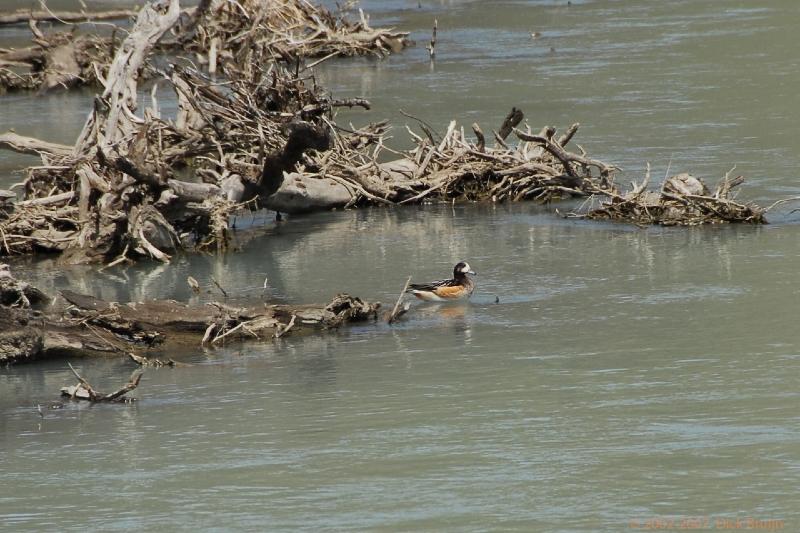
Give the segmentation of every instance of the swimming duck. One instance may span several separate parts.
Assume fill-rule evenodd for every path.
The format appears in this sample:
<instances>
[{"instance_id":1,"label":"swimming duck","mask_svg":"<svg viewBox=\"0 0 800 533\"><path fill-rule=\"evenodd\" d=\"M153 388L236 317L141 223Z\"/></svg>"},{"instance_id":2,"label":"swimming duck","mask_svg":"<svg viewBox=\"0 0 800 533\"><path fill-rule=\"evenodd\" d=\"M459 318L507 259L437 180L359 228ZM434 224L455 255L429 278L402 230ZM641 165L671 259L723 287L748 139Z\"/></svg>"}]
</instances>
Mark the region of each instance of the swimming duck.
<instances>
[{"instance_id":1,"label":"swimming duck","mask_svg":"<svg viewBox=\"0 0 800 533\"><path fill-rule=\"evenodd\" d=\"M418 298L427 301L438 301L436 302L457 300L470 297L475 287L475 283L468 276L468 274L476 275L476 272L472 271L468 263L462 261L455 265L452 279L442 280L426 284L411 284L408 290Z\"/></svg>"}]
</instances>

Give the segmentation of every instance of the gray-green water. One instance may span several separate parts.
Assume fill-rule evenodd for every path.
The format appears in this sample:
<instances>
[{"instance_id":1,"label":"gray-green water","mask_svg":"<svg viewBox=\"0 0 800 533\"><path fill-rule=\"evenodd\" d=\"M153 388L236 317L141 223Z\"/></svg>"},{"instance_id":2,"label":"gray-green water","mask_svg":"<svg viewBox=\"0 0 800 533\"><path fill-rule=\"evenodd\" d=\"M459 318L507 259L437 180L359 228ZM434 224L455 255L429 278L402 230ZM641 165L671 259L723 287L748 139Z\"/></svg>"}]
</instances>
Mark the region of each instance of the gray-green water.
<instances>
[{"instance_id":1,"label":"gray-green water","mask_svg":"<svg viewBox=\"0 0 800 533\"><path fill-rule=\"evenodd\" d=\"M341 289L374 301L393 302L407 275L423 280L445 276L460 258L479 272L477 292L469 305L418 305L398 326L364 325L334 334L171 354L194 366L146 372L134 406L67 405L40 418L34 406L56 401L58 388L73 381L63 361L13 367L0 372L0 529L430 530L623 531L655 518L722 531L724 520L752 518L799 530L800 424L798 301L800 226L787 205L770 226L640 230L629 226L563 221L545 207L520 205L449 206L329 213L293 218L280 225L257 219L255 232L241 233L243 251L225 256L184 256L168 266L146 264L99 273L89 268L62 269L50 261L19 261L14 269L49 290L65 287L114 299L161 297L191 298L184 278L216 276L233 292L282 301L322 302ZM354 122L388 115L400 126L399 107L442 127L451 117L493 125L515 104L528 112L532 125L584 123L578 140L589 152L626 167L632 179L648 159L661 174L668 166L716 178L734 165L751 180L741 195L767 202L798 193L799 146L794 130L800 119L796 37L800 6L792 2L520 2L428 2L364 2L376 21L411 28L422 43L434 16L441 24L436 65L432 71L421 46L381 63L360 60L329 64L319 76L342 97L364 91L377 107L371 115L352 114ZM77 94L44 99L26 96L0 98L2 125L64 143L80 128L87 103ZM134 369L117 359L72 361L98 388L113 388ZM1 180L24 159L0 153Z\"/></svg>"}]
</instances>

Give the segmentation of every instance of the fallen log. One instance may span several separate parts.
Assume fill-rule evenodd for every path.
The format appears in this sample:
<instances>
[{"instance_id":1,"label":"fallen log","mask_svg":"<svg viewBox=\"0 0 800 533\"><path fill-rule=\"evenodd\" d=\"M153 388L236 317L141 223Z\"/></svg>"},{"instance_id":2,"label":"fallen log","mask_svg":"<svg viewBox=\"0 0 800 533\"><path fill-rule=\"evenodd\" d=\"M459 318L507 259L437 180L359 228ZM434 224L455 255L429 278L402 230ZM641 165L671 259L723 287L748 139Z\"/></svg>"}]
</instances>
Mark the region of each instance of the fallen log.
<instances>
[{"instance_id":1,"label":"fallen log","mask_svg":"<svg viewBox=\"0 0 800 533\"><path fill-rule=\"evenodd\" d=\"M129 10L112 10L88 13L86 12L62 11L39 10L35 11L20 10L13 13L4 14L0 14L0 26L20 24L27 24L31 21L41 22L66 23L76 23L105 20L125 19L135 15L137 11Z\"/></svg>"},{"instance_id":2,"label":"fallen log","mask_svg":"<svg viewBox=\"0 0 800 533\"><path fill-rule=\"evenodd\" d=\"M196 346L206 342L213 345L250 339L265 341L291 334L298 335L339 328L349 323L376 319L380 304L367 302L346 294L337 294L328 305L293 305L246 301L231 303L211 302L204 305L183 303L172 300L153 300L125 303L111 302L65 290L51 301L46 295L11 276L7 269L0 269L6 276L0 279L0 364L64 356L119 355L130 358L143 366L172 366L176 363L170 359L158 359L159 354L171 352L177 347Z\"/></svg>"},{"instance_id":3,"label":"fallen log","mask_svg":"<svg viewBox=\"0 0 800 533\"><path fill-rule=\"evenodd\" d=\"M0 134L0 148L5 148L20 153L32 155L44 155L66 156L70 155L73 149L71 146L43 141L32 137L23 136L19 135L12 131Z\"/></svg>"}]
</instances>

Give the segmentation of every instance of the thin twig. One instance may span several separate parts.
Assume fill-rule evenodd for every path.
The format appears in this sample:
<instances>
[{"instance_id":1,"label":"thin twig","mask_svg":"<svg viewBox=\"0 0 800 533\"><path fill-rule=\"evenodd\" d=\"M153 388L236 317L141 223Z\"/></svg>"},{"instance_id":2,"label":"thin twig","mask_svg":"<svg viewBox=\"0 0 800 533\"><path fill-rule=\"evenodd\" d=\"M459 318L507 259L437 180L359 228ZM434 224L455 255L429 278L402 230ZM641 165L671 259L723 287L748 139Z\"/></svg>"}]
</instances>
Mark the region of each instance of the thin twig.
<instances>
[{"instance_id":1,"label":"thin twig","mask_svg":"<svg viewBox=\"0 0 800 533\"><path fill-rule=\"evenodd\" d=\"M409 306L407 305L401 308L401 304L403 300L412 278L413 277L409 276L396 302L394 307L387 320L388 324L392 324L394 322L408 310Z\"/></svg>"},{"instance_id":2,"label":"thin twig","mask_svg":"<svg viewBox=\"0 0 800 533\"><path fill-rule=\"evenodd\" d=\"M285 327L278 327L274 333L273 338L279 338L286 334L295 324L295 321L297 317L296 314L292 314L291 319Z\"/></svg>"},{"instance_id":3,"label":"thin twig","mask_svg":"<svg viewBox=\"0 0 800 533\"><path fill-rule=\"evenodd\" d=\"M212 281L215 285L222 293L227 299L228 295L224 288L220 285L216 279L212 276L211 279Z\"/></svg>"}]
</instances>

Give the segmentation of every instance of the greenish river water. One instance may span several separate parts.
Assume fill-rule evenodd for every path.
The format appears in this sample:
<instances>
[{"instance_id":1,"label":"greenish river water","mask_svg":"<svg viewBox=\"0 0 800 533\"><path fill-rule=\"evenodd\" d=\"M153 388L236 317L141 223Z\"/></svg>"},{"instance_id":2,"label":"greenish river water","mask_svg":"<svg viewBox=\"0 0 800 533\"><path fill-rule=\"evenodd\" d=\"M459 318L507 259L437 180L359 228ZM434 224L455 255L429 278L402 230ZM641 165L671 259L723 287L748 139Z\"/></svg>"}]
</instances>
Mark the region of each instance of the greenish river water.
<instances>
[{"instance_id":1,"label":"greenish river water","mask_svg":"<svg viewBox=\"0 0 800 533\"><path fill-rule=\"evenodd\" d=\"M751 519L788 531L800 531L800 333L797 324L800 276L800 216L787 204L776 209L768 226L650 229L561 219L549 207L518 204L435 206L321 213L274 223L270 218L240 219L240 251L223 256L186 255L168 266L146 263L99 273L90 267L60 267L51 260L16 260L13 271L51 292L64 287L114 300L160 298L193 299L184 279L191 274L210 290L213 275L233 294L276 301L320 302L343 290L390 306L409 274L419 281L444 277L463 258L478 272L476 293L468 304L417 304L399 325L367 324L329 335L166 353L193 366L146 371L133 406L50 405L73 379L63 360L0 369L0 530L131 530L626 531L646 528L725 530ZM525 110L532 126L584 124L576 139L590 154L625 167L624 179L638 179L647 160L655 173L689 171L713 181L734 166L749 179L740 196L765 204L800 193L798 28L800 5L792 1L536 1L448 2L363 1L374 22L413 30L419 46L385 61L351 60L327 63L318 76L338 96L366 95L375 109L341 117L358 123L389 116L400 146L404 141L402 108L443 130L451 118L495 128L513 104ZM19 132L70 143L80 128L89 106L86 92L42 98L26 95L0 97L0 123ZM100 390L124 382L133 369L126 361L80 359L71 362ZM10 171L34 160L0 151L0 188L20 179ZM436 64L431 66L424 48L434 16L440 21ZM0 29L0 47L14 40L13 30Z\"/></svg>"}]
</instances>

